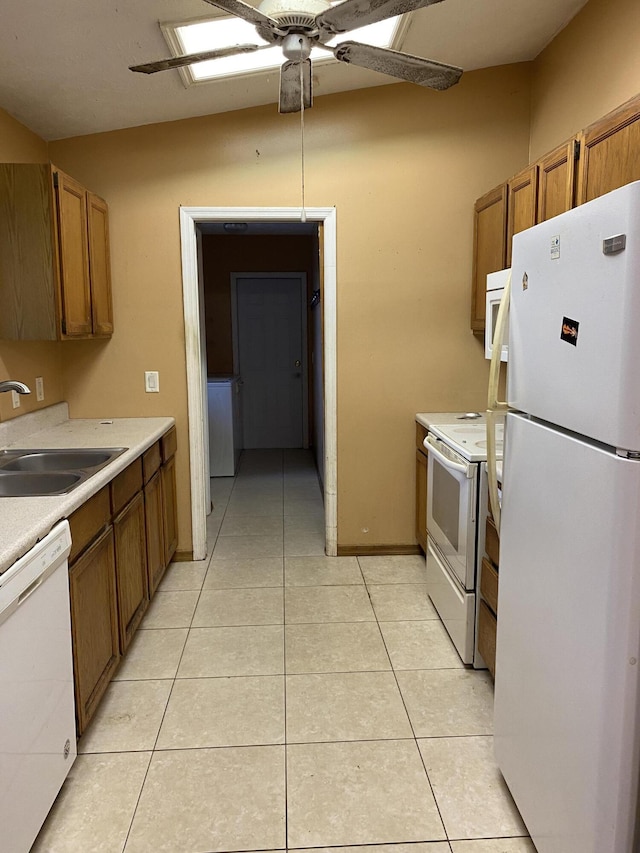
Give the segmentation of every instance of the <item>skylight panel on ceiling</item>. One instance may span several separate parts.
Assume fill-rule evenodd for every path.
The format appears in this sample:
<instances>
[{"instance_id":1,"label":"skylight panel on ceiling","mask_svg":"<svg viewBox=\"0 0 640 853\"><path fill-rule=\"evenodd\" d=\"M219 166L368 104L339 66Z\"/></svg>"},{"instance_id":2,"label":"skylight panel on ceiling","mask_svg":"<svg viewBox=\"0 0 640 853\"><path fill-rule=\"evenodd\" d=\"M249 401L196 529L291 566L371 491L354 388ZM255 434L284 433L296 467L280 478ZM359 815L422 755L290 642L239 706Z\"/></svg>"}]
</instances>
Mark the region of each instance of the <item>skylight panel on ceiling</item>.
<instances>
[{"instance_id":1,"label":"skylight panel on ceiling","mask_svg":"<svg viewBox=\"0 0 640 853\"><path fill-rule=\"evenodd\" d=\"M260 37L252 24L239 18L221 17L209 20L173 25L166 25L163 30L174 55L183 55L242 44L255 44L266 47L259 51L206 61L191 65L185 70L192 83L279 68L282 63L282 49L278 46L269 47L267 42ZM327 46L334 46L344 41L358 41L378 47L392 47L399 31L401 15L391 18L336 36L327 42ZM314 46L310 58L315 62L336 61L326 52Z\"/></svg>"}]
</instances>

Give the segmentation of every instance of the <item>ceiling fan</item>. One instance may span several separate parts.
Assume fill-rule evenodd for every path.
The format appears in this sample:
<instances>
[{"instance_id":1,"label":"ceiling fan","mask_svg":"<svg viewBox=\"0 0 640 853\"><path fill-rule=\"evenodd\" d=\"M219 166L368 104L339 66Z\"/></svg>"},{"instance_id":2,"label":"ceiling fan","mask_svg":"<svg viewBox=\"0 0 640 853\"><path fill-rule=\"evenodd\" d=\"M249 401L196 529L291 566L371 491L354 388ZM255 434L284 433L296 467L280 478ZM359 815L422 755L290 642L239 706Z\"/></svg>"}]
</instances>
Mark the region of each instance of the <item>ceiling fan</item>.
<instances>
[{"instance_id":1,"label":"ceiling fan","mask_svg":"<svg viewBox=\"0 0 640 853\"><path fill-rule=\"evenodd\" d=\"M258 34L268 45L242 44L129 67L132 71L150 74L199 62L263 49L280 44L286 61L281 65L279 108L280 113L289 113L311 108L312 102L311 48L318 47L327 50L339 61L369 69L436 90L444 90L457 83L462 75L460 68L393 50L346 40L333 47L326 43L338 34L437 3L443 0L346 0L334 6L327 0L263 0L257 9L242 0L204 0L212 5L255 25Z\"/></svg>"}]
</instances>

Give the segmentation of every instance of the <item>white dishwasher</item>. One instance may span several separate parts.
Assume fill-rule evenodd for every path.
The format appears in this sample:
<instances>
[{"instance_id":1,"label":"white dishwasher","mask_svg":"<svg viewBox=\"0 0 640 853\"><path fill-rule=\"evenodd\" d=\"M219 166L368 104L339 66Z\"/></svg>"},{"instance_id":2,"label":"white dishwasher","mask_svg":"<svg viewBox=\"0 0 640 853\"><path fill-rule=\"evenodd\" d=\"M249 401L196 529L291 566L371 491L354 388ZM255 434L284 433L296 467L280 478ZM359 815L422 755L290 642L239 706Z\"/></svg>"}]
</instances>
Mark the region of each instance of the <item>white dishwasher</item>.
<instances>
[{"instance_id":1,"label":"white dishwasher","mask_svg":"<svg viewBox=\"0 0 640 853\"><path fill-rule=\"evenodd\" d=\"M0 819L1 849L15 853L28 853L76 757L76 745L68 570L67 562L71 541L68 521L63 521L4 573L0 575Z\"/></svg>"}]
</instances>

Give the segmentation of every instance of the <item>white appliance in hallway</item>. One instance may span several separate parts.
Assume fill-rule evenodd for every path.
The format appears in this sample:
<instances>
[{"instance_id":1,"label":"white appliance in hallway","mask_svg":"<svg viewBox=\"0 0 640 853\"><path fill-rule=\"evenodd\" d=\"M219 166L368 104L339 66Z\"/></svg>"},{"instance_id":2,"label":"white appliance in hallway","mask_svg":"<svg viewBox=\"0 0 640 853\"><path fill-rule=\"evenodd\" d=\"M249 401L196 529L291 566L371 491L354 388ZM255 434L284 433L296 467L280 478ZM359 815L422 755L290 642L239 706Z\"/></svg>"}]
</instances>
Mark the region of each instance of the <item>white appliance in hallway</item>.
<instances>
[{"instance_id":1,"label":"white appliance in hallway","mask_svg":"<svg viewBox=\"0 0 640 853\"><path fill-rule=\"evenodd\" d=\"M242 448L242 430L241 381L239 376L221 376L219 377L209 377L207 381L207 392L209 435L209 454L210 476L234 476L237 468Z\"/></svg>"},{"instance_id":2,"label":"white appliance in hallway","mask_svg":"<svg viewBox=\"0 0 640 853\"><path fill-rule=\"evenodd\" d=\"M4 573L0 575L0 849L9 853L28 853L76 757L76 738L68 571L67 560L71 544L69 524L63 521Z\"/></svg>"},{"instance_id":3,"label":"white appliance in hallway","mask_svg":"<svg viewBox=\"0 0 640 853\"><path fill-rule=\"evenodd\" d=\"M637 369L640 364L640 182L626 186L513 237L509 349L508 400L513 409L506 417L495 695L495 749L497 760L539 853L631 853L640 849L637 825L640 761L640 386Z\"/></svg>"},{"instance_id":4,"label":"white appliance in hallway","mask_svg":"<svg viewBox=\"0 0 640 853\"><path fill-rule=\"evenodd\" d=\"M484 662L478 652L476 635L479 570L484 547L484 536L487 501L487 488L484 462L487 458L486 425L484 416L457 415L455 423L431 424L424 445L428 453L427 498L427 591L463 662L484 668Z\"/></svg>"}]
</instances>

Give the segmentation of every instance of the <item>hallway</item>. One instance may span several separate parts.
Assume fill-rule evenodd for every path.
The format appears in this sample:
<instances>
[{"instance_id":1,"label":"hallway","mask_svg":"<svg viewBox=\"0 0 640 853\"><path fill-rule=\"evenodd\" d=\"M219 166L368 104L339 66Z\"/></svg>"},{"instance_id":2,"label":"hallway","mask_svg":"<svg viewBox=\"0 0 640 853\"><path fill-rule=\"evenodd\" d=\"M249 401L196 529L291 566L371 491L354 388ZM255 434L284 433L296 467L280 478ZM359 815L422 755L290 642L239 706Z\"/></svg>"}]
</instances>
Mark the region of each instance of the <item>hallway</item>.
<instances>
[{"instance_id":1,"label":"hallway","mask_svg":"<svg viewBox=\"0 0 640 853\"><path fill-rule=\"evenodd\" d=\"M171 565L129 651L79 747L79 756L33 849L39 853L201 853L385 845L361 850L368 853L536 853L492 759L492 685L487 673L468 670L461 663L424 591L424 559L417 557L325 558L322 500L310 452L265 450L244 452L237 477L212 480L214 511L207 521L211 559Z\"/></svg>"}]
</instances>

